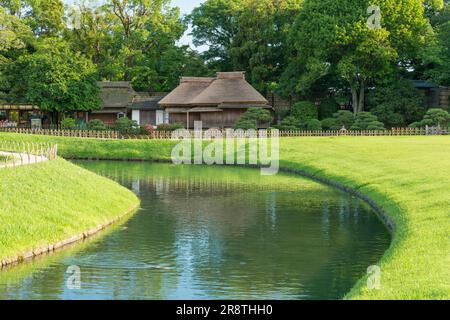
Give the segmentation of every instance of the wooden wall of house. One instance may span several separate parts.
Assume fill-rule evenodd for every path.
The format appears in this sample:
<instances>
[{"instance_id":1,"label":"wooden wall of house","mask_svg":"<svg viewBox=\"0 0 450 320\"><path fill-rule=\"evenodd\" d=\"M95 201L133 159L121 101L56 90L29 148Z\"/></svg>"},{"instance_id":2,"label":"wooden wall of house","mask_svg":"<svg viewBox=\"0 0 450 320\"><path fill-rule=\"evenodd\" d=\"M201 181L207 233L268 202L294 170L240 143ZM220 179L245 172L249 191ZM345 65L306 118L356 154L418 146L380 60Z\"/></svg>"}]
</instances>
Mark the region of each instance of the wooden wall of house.
<instances>
[{"instance_id":1,"label":"wooden wall of house","mask_svg":"<svg viewBox=\"0 0 450 320\"><path fill-rule=\"evenodd\" d=\"M225 109L223 112L223 127L228 128L234 127L235 124L248 109Z\"/></svg>"},{"instance_id":2,"label":"wooden wall of house","mask_svg":"<svg viewBox=\"0 0 450 320\"><path fill-rule=\"evenodd\" d=\"M193 129L194 127L194 123L195 121L199 121L203 120L201 118L201 114L199 113L189 113L189 129Z\"/></svg>"},{"instance_id":3,"label":"wooden wall of house","mask_svg":"<svg viewBox=\"0 0 450 320\"><path fill-rule=\"evenodd\" d=\"M180 123L184 125L186 125L187 119L187 114L185 113L169 113L169 123L171 124L176 123Z\"/></svg>"},{"instance_id":4,"label":"wooden wall of house","mask_svg":"<svg viewBox=\"0 0 450 320\"><path fill-rule=\"evenodd\" d=\"M447 108L447 110L450 106L450 87L441 87L440 90L439 101L439 105L444 108Z\"/></svg>"},{"instance_id":5,"label":"wooden wall of house","mask_svg":"<svg viewBox=\"0 0 450 320\"><path fill-rule=\"evenodd\" d=\"M203 129L214 128L229 128L233 127L240 118L248 109L226 109L222 112L213 112L193 113L189 113L189 128L193 129L194 125L194 121L202 121ZM169 113L169 123L181 123L186 126L187 118L187 113Z\"/></svg>"},{"instance_id":6,"label":"wooden wall of house","mask_svg":"<svg viewBox=\"0 0 450 320\"><path fill-rule=\"evenodd\" d=\"M141 125L145 125L149 124L155 126L156 124L156 111L152 110L148 111L141 110L140 113L140 123Z\"/></svg>"}]
</instances>

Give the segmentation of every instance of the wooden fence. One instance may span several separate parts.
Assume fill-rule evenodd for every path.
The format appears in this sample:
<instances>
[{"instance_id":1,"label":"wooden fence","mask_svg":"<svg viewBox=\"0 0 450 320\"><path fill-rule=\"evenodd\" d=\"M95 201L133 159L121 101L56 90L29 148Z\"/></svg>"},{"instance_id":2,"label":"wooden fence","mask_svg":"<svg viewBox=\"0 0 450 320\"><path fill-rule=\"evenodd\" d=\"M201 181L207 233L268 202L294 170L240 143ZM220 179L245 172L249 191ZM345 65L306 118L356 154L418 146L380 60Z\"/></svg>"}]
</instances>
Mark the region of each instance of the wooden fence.
<instances>
[{"instance_id":1,"label":"wooden fence","mask_svg":"<svg viewBox=\"0 0 450 320\"><path fill-rule=\"evenodd\" d=\"M320 137L343 136L412 136L435 135L450 135L450 130L431 127L425 128L394 128L390 130L315 130L311 131L305 130L297 130L279 131L279 137ZM13 128L0 128L0 132L42 135L65 137L93 138L100 139L128 139L151 140L167 140L172 138L172 131L153 131L146 135L123 134L116 131L71 130L41 129ZM235 131L234 137L239 138L249 137L249 131ZM215 130L225 137L226 130ZM191 137L194 137L194 131L190 130Z\"/></svg>"},{"instance_id":2,"label":"wooden fence","mask_svg":"<svg viewBox=\"0 0 450 320\"><path fill-rule=\"evenodd\" d=\"M10 165L14 166L18 165L34 163L42 161L42 159L49 160L53 160L57 158L58 146L53 144L45 143L15 142L17 141L6 141L0 140L0 155L4 155L1 159L3 163L0 162L0 167L3 166Z\"/></svg>"},{"instance_id":3,"label":"wooden fence","mask_svg":"<svg viewBox=\"0 0 450 320\"><path fill-rule=\"evenodd\" d=\"M44 135L52 136L69 137L91 138L104 139L117 139L122 138L118 131L106 131L84 130L73 130L51 129L41 129L19 128L0 128L0 132L5 132L25 134Z\"/></svg>"}]
</instances>

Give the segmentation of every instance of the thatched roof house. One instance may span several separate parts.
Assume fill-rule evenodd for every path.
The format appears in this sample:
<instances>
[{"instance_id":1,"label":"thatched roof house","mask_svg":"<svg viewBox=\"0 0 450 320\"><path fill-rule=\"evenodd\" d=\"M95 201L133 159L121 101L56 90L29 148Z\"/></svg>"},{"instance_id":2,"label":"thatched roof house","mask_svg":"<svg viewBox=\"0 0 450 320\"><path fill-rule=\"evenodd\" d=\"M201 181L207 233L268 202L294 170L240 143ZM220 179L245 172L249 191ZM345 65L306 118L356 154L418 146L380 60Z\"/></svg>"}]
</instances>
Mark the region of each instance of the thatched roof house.
<instances>
[{"instance_id":1,"label":"thatched roof house","mask_svg":"<svg viewBox=\"0 0 450 320\"><path fill-rule=\"evenodd\" d=\"M125 81L106 81L97 83L101 88L100 95L102 103L102 110L92 111L88 116L88 120L98 119L108 124L113 124L118 118L126 116L136 121L141 125L151 124L156 125L164 122L163 110L158 104L165 94L152 93L146 92L135 92L131 86L131 82Z\"/></svg>"},{"instance_id":2,"label":"thatched roof house","mask_svg":"<svg viewBox=\"0 0 450 320\"><path fill-rule=\"evenodd\" d=\"M203 121L203 128L220 127L232 127L236 122L249 108L256 107L271 108L265 98L245 80L245 72L219 72L215 78L197 77L182 77L180 81L180 85L158 103L165 111L166 120L170 123L178 122L185 124L191 129L195 121Z\"/></svg>"}]
</instances>

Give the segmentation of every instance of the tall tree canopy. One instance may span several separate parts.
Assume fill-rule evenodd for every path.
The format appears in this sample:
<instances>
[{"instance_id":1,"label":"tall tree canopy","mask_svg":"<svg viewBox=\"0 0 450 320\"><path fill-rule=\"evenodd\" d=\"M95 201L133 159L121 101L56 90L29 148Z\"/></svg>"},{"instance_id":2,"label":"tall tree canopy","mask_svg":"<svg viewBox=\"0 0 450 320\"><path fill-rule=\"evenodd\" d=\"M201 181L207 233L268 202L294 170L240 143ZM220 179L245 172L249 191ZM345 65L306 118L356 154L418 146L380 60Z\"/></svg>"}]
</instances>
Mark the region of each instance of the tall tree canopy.
<instances>
[{"instance_id":1,"label":"tall tree canopy","mask_svg":"<svg viewBox=\"0 0 450 320\"><path fill-rule=\"evenodd\" d=\"M37 36L54 36L63 31L64 27L64 6L62 0L0 0L0 5L9 11L9 13L21 19L24 23L28 25Z\"/></svg>"},{"instance_id":2,"label":"tall tree canopy","mask_svg":"<svg viewBox=\"0 0 450 320\"><path fill-rule=\"evenodd\" d=\"M292 43L297 52L286 72L292 69L299 71L299 75L296 90L300 92L307 90L316 82L329 75L335 75L344 80L351 89L354 113L358 113L364 110L365 92L371 82L386 75L399 66L409 68L413 60L421 58L421 49L426 46L428 38L432 36L432 30L424 13L423 1L415 0L402 1L386 0L371 1L363 0L305 0L303 7L292 30ZM372 5L378 5L381 9L381 27L369 28L367 22L369 17L368 8Z\"/></svg>"},{"instance_id":3,"label":"tall tree canopy","mask_svg":"<svg viewBox=\"0 0 450 320\"><path fill-rule=\"evenodd\" d=\"M209 49L203 54L211 67L222 71L241 70L246 71L248 80L260 91L266 91L272 82L277 82L286 65L289 54L287 39L290 28L300 10L303 0L207 0L192 12L189 19L193 27L192 33L195 45L208 45Z\"/></svg>"},{"instance_id":4,"label":"tall tree canopy","mask_svg":"<svg viewBox=\"0 0 450 320\"><path fill-rule=\"evenodd\" d=\"M431 21L437 33L438 39L438 54L436 66L428 71L428 75L438 84L446 86L450 86L450 2L447 2L442 10L438 11L433 17L432 15Z\"/></svg>"},{"instance_id":5,"label":"tall tree canopy","mask_svg":"<svg viewBox=\"0 0 450 320\"><path fill-rule=\"evenodd\" d=\"M11 85L10 93L17 97L21 97L24 101L38 105L44 110L63 112L61 111L92 110L99 109L100 105L99 94L99 88L96 82L95 68L91 61L81 55L72 51L67 43L55 38L49 38L37 45L36 52L29 54L24 54L6 68L5 73Z\"/></svg>"},{"instance_id":6,"label":"tall tree canopy","mask_svg":"<svg viewBox=\"0 0 450 320\"><path fill-rule=\"evenodd\" d=\"M192 75L203 75L207 72L200 57L186 46L178 46L177 42L186 30L186 24L182 21L178 8L169 7L170 0L147 0L143 1L131 0L110 0L97 8L82 3L76 13L77 20L72 22L75 27L70 30L66 31L66 37L70 39L75 49L82 52L87 56L97 65L100 78L106 80L120 80L131 81L136 90L170 91L178 82L178 78L186 72L192 72Z\"/></svg>"}]
</instances>

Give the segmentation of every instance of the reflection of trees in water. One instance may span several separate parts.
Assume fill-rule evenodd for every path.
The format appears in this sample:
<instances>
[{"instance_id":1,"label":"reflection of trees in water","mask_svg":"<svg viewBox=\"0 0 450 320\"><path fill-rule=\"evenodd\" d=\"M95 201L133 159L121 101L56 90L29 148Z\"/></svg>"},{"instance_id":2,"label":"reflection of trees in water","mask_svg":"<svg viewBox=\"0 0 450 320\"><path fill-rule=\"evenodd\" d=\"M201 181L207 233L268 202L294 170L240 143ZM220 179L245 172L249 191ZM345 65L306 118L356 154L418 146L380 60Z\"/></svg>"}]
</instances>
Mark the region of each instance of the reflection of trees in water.
<instances>
[{"instance_id":1,"label":"reflection of trees in water","mask_svg":"<svg viewBox=\"0 0 450 320\"><path fill-rule=\"evenodd\" d=\"M84 249L78 254L62 260L42 272L36 272L23 283L24 289L20 290L17 284L7 290L17 296L31 291L46 297L54 297L59 289L67 297L87 297L97 291L107 298L244 298L336 298L351 287L372 260L377 260L387 246L388 239L379 241L384 229L367 208L358 200L312 182L280 176L269 180L260 180L259 171L230 168L202 169L197 167L177 168L172 171L174 166L107 162L85 163L92 170L114 179L136 192L142 200L142 210L128 221L127 228L110 234L101 241ZM63 292L65 264L78 262L83 270L82 282L85 293Z\"/></svg>"}]
</instances>

